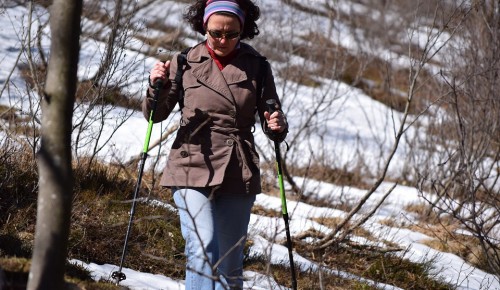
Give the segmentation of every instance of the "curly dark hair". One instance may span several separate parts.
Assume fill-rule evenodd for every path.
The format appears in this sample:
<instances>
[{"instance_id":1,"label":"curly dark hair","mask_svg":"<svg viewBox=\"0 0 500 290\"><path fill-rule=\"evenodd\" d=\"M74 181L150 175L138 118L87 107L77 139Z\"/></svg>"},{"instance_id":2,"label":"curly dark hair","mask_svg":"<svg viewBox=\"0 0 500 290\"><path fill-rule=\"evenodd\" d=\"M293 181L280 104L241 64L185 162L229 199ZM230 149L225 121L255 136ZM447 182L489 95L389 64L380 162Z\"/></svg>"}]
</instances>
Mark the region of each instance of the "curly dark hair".
<instances>
[{"instance_id":1,"label":"curly dark hair","mask_svg":"<svg viewBox=\"0 0 500 290\"><path fill-rule=\"evenodd\" d=\"M260 11L259 7L254 4L251 0L237 0L239 6L245 13L245 22L241 34L240 39L251 39L255 36L259 34L259 30L256 22L260 16ZM204 12L206 5L207 0L197 0L196 2L189 6L187 10L184 14L184 19L190 24L194 31L198 32L203 35L206 33L203 21Z\"/></svg>"}]
</instances>

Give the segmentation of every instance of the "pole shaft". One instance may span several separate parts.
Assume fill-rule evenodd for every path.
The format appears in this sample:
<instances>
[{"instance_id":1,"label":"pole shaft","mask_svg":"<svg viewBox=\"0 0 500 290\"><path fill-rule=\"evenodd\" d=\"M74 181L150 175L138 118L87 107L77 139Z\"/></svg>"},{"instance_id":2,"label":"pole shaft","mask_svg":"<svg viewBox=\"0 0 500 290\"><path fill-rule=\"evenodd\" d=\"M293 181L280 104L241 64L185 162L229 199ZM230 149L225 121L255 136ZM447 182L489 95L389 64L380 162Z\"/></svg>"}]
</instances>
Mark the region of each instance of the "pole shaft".
<instances>
[{"instance_id":1,"label":"pole shaft","mask_svg":"<svg viewBox=\"0 0 500 290\"><path fill-rule=\"evenodd\" d=\"M118 285L121 280L125 280L126 276L122 272L127 250L128 242L132 227L135 211L136 205L136 201L139 194L140 189L146 160L148 156L148 152L151 135L152 130L154 122L154 115L156 110L160 88L161 88L163 83L159 82L155 84L153 101L149 118L147 130L142 153L141 154L141 160L139 166L138 177L134 191L131 210L123 247L122 253L120 261L119 270L112 273L112 277L116 279L116 285Z\"/></svg>"},{"instance_id":2,"label":"pole shaft","mask_svg":"<svg viewBox=\"0 0 500 290\"><path fill-rule=\"evenodd\" d=\"M283 177L282 170L281 154L279 144L278 142L274 142L276 159L276 164L278 175L278 179L280 190L280 194L282 205L282 213L284 221L287 240L287 245L290 263L290 269L292 277L292 289L295 290L297 289L297 282L295 269L293 255L293 246L289 226L289 218L287 208L286 197L285 193Z\"/></svg>"},{"instance_id":3,"label":"pole shaft","mask_svg":"<svg viewBox=\"0 0 500 290\"><path fill-rule=\"evenodd\" d=\"M142 178L139 178L136 184L133 197L132 206L130 211L130 215L123 247L120 263L118 272L120 272L121 273L125 259L127 246L128 246L128 239L130 235L132 227L133 220L135 212L136 204L136 199L138 195L139 189L140 191L141 182ZM139 177L142 177L144 168L144 165L147 158L147 154L143 153L142 154L141 161L139 169Z\"/></svg>"}]
</instances>

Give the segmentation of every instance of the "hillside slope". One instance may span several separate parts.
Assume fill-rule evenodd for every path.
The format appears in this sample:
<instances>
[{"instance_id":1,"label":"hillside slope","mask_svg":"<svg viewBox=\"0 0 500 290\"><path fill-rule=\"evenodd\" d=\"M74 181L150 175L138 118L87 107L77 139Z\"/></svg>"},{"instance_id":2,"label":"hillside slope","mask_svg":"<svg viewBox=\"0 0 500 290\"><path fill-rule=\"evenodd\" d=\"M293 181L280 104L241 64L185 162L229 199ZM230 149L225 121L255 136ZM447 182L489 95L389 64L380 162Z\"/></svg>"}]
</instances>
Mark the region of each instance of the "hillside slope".
<instances>
[{"instance_id":1,"label":"hillside slope","mask_svg":"<svg viewBox=\"0 0 500 290\"><path fill-rule=\"evenodd\" d=\"M498 148L486 147L484 155L470 154L470 172L482 185L469 200L465 176L453 171L456 152L470 153L458 145L465 141L447 133L456 131L445 93L454 90L455 96L464 94L459 87L446 87L458 64L449 60L458 57L456 47L464 47L464 26L472 8L467 1L455 3L448 1L386 1L376 4L371 1L295 1L261 0L261 34L250 42L270 60L290 126L289 149L283 150L286 163L287 195L301 289L500 289L498 274L498 203ZM130 195L130 183L135 177L134 165L143 143L147 125L137 103L143 96L149 69L158 58L170 57L182 48L203 40L183 23L181 14L187 3L176 1L125 1L119 22L112 21L116 9L114 1L86 1L83 18L79 74L81 82L75 106L74 154L76 167L102 162L119 168L113 180L108 173L116 169L99 169L77 176L71 259L92 269L95 280L108 279L111 269L116 269L128 204L114 205ZM48 13L45 1L30 8L10 0L0 12L1 27L0 117L4 164L11 164L10 154L37 148L40 110L36 90L43 85L43 60L49 53ZM182 264L182 249L169 194L158 187L158 175L163 167L172 139L171 134L151 150L139 218L162 217L139 226L129 261L135 270L163 275L156 280L131 271L123 284L135 289L164 289L163 283L182 290L182 269L173 264ZM290 285L279 200L277 196L273 146L258 128L255 133L263 166L264 192L258 198L252 219L246 263L249 289L283 288ZM35 199L30 191L28 218L24 223L12 224L23 216L19 201L6 196L22 196L9 181L8 168L2 167L1 196L2 241L14 240L29 244L33 238ZM176 126L179 117L177 113L154 127L152 140L156 141ZM11 252L0 246L2 257L29 255L30 247L23 244ZM111 66L103 68L113 29L118 32L111 55ZM485 114L495 120L497 102L494 98ZM488 131L484 138L494 144L495 132ZM97 243L99 236L112 230L116 233ZM88 185L100 170L104 172L103 177ZM36 167L31 167L31 177L36 179ZM107 179L118 181L113 185L106 186ZM158 241L170 237L167 245ZM475 217L470 213L477 206ZM96 243L98 250L87 243Z\"/></svg>"}]
</instances>

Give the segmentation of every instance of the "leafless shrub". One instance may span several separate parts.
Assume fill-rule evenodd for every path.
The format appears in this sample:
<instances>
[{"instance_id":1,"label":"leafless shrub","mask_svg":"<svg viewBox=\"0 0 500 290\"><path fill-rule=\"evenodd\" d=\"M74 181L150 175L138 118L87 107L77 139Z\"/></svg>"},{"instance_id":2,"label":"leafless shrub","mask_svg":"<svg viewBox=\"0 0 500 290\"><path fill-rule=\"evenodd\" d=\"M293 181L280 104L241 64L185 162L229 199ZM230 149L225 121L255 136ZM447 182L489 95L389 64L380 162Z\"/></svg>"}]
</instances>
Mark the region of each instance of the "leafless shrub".
<instances>
[{"instance_id":1,"label":"leafless shrub","mask_svg":"<svg viewBox=\"0 0 500 290\"><path fill-rule=\"evenodd\" d=\"M428 197L428 201L442 217L450 216L461 225L462 229L474 237L480 245L481 253L485 258L484 268L496 274L500 273L499 236L498 225L500 221L497 214L500 208L498 193L499 188L500 148L499 144L500 128L500 102L496 93L500 87L498 75L500 59L498 51L500 43L498 36L500 30L498 8L498 3L494 1L476 1L474 8L462 27L460 37L450 49L449 61L450 66L440 74L448 92L443 102L443 107L447 114L440 114L433 119L434 126L430 126L429 134L438 146L435 147L434 157L417 169L420 176L421 189L433 193L436 197Z\"/></svg>"}]
</instances>

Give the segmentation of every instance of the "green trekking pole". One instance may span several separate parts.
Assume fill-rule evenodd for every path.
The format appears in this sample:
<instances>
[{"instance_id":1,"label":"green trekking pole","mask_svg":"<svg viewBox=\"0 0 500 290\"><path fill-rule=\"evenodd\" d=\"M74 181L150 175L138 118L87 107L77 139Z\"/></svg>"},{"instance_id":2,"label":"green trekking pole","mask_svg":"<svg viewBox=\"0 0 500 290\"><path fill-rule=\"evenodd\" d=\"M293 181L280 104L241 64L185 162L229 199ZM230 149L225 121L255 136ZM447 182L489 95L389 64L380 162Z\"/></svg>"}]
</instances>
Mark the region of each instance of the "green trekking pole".
<instances>
[{"instance_id":1,"label":"green trekking pole","mask_svg":"<svg viewBox=\"0 0 500 290\"><path fill-rule=\"evenodd\" d=\"M289 227L289 218L287 210L286 198L285 194L283 178L281 160L280 145L278 141L274 141L275 152L276 158L276 164L278 175L278 180L279 184L281 201L282 205L282 214L284 221L287 240L287 245L290 263L290 267L292 278L292 289L295 290L297 289L297 283L294 264L293 257L293 247ZM266 102L270 115L276 110L276 101L273 99L268 99Z\"/></svg>"},{"instance_id":2,"label":"green trekking pole","mask_svg":"<svg viewBox=\"0 0 500 290\"><path fill-rule=\"evenodd\" d=\"M139 166L138 177L133 196L132 205L127 229L124 242L120 263L118 271L114 271L111 276L115 281L116 285L118 285L120 281L126 280L126 275L122 271L123 266L125 259L129 237L131 232L133 220L135 212L136 204L136 200L139 193L143 174L146 160L148 156L148 152L150 139L153 126L153 121L158 101L159 92L163 85L162 80L157 80L154 85L154 93L152 107L149 118L149 121L146 136Z\"/></svg>"}]
</instances>

